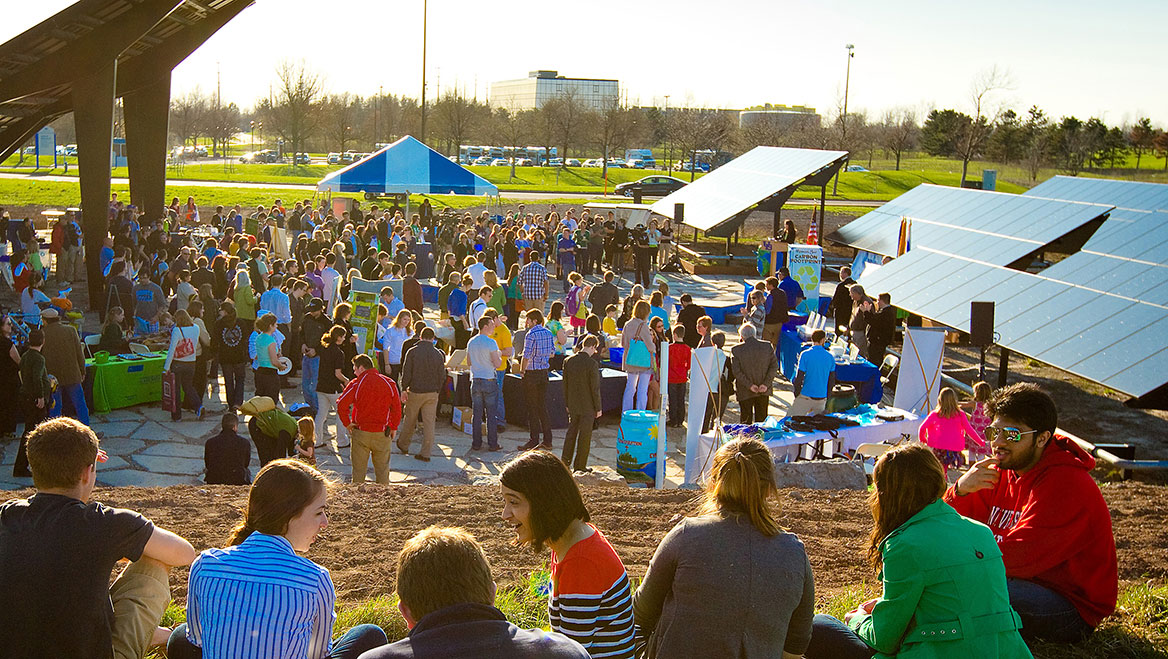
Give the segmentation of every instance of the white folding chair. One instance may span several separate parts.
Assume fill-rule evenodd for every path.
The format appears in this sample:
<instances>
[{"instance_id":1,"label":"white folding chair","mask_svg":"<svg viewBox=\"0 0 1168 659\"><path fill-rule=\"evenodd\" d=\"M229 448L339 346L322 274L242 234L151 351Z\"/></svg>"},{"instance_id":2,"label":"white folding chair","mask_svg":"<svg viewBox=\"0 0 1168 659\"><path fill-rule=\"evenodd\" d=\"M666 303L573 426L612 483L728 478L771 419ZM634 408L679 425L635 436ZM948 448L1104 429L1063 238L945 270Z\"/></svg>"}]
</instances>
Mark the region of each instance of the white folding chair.
<instances>
[{"instance_id":1,"label":"white folding chair","mask_svg":"<svg viewBox=\"0 0 1168 659\"><path fill-rule=\"evenodd\" d=\"M893 445L878 443L862 443L855 450L852 457L852 462L859 461L863 468L866 475L870 477L874 470L874 461L882 455L893 448ZM873 464L869 465L867 461L868 457L873 459Z\"/></svg>"},{"instance_id":2,"label":"white folding chair","mask_svg":"<svg viewBox=\"0 0 1168 659\"><path fill-rule=\"evenodd\" d=\"M101 336L96 334L92 334L84 337L83 342L86 347L88 355L92 358L97 351L97 348L100 342Z\"/></svg>"},{"instance_id":3,"label":"white folding chair","mask_svg":"<svg viewBox=\"0 0 1168 659\"><path fill-rule=\"evenodd\" d=\"M896 370L899 364L899 359L896 355L888 354L884 358L880 366L880 377L882 384L887 385L891 382L892 373Z\"/></svg>"}]
</instances>

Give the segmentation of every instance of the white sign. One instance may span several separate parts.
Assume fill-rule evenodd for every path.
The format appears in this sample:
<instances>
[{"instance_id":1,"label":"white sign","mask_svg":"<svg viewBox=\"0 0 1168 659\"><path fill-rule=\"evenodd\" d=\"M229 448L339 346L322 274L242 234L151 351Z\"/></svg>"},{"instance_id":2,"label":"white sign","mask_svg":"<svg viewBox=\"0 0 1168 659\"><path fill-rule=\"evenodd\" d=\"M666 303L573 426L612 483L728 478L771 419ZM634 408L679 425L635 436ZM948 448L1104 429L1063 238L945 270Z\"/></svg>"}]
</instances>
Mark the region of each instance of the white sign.
<instances>
[{"instance_id":1,"label":"white sign","mask_svg":"<svg viewBox=\"0 0 1168 659\"><path fill-rule=\"evenodd\" d=\"M941 373L944 354L945 330L941 328L906 327L894 402L894 407L924 416L936 405L941 387Z\"/></svg>"},{"instance_id":2,"label":"white sign","mask_svg":"<svg viewBox=\"0 0 1168 659\"><path fill-rule=\"evenodd\" d=\"M791 244L788 249L787 256L788 268L792 276L800 285L806 298L796 309L800 313L807 314L819 311L819 289L821 280L822 258L822 246Z\"/></svg>"},{"instance_id":3,"label":"white sign","mask_svg":"<svg viewBox=\"0 0 1168 659\"><path fill-rule=\"evenodd\" d=\"M689 379L685 470L684 483L696 485L702 476L702 465L698 458L699 438L704 419L705 411L711 387L717 385L721 371L721 366L725 364L725 353L717 347L698 348L692 352Z\"/></svg>"}]
</instances>

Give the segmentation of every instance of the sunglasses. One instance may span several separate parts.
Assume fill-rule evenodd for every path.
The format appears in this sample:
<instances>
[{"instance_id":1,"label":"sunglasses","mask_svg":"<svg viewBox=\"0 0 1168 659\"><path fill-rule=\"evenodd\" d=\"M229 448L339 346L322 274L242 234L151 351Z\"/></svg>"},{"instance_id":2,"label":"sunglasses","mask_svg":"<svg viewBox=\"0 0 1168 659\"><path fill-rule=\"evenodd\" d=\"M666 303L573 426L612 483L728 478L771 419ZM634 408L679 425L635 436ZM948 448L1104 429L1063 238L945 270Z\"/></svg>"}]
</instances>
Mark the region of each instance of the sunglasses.
<instances>
[{"instance_id":1,"label":"sunglasses","mask_svg":"<svg viewBox=\"0 0 1168 659\"><path fill-rule=\"evenodd\" d=\"M987 439L991 442L995 441L1000 435L1007 441L1014 443L1020 442L1023 435L1031 434L1038 432L1034 430L1022 431L1018 428L1010 427L1001 428L990 426L985 429L984 433Z\"/></svg>"}]
</instances>

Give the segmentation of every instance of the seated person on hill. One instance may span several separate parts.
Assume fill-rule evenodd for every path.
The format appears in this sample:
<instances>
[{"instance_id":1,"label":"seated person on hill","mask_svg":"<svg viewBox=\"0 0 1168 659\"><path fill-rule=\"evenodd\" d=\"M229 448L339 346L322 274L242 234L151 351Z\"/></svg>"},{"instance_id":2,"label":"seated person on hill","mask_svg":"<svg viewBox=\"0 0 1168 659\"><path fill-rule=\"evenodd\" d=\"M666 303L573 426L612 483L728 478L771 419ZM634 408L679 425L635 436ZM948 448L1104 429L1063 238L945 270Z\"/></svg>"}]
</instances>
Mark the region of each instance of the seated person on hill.
<instances>
[{"instance_id":1,"label":"seated person on hill","mask_svg":"<svg viewBox=\"0 0 1168 659\"><path fill-rule=\"evenodd\" d=\"M503 613L494 606L496 588L486 556L473 535L461 529L431 526L407 541L398 558L397 574L398 606L410 630L407 638L361 655L361 659L407 659L415 657L441 657L445 659L521 659L537 657L551 659L587 659L590 655L581 645L561 634L537 629L522 629L507 621Z\"/></svg>"},{"instance_id":2,"label":"seated person on hill","mask_svg":"<svg viewBox=\"0 0 1168 659\"><path fill-rule=\"evenodd\" d=\"M1021 617L1023 638L1072 643L1083 639L1116 608L1118 584L1116 551L1109 510L1090 472L1096 461L1070 439L1055 435L1057 411L1052 397L1032 383L1019 383L997 391L986 408L993 421L985 432L992 451L991 456L978 462L945 492L945 500L960 513L990 526L1003 553L1011 604Z\"/></svg>"},{"instance_id":3,"label":"seated person on hill","mask_svg":"<svg viewBox=\"0 0 1168 659\"><path fill-rule=\"evenodd\" d=\"M293 458L270 462L258 473L250 489L244 520L234 529L228 548L205 550L191 566L187 598L186 623L176 627L166 646L169 659L208 657L238 659L304 658L311 659L352 659L387 642L386 634L374 624L357 625L335 641L331 638L335 621L335 591L328 570L297 554L306 552L327 524L328 482L317 469Z\"/></svg>"},{"instance_id":4,"label":"seated person on hill","mask_svg":"<svg viewBox=\"0 0 1168 659\"><path fill-rule=\"evenodd\" d=\"M0 655L11 657L97 658L133 659L143 657L149 646L164 643L169 630L157 626L169 599L168 568L190 564L196 554L189 542L157 526L138 513L89 501L95 485L97 462L106 460L93 431L72 418L61 417L39 424L28 437L27 454L37 493L27 499L12 499L0 505L0 609L5 617L0 627ZM111 570L122 558L132 561L110 586Z\"/></svg>"},{"instance_id":5,"label":"seated person on hill","mask_svg":"<svg viewBox=\"0 0 1168 659\"><path fill-rule=\"evenodd\" d=\"M884 454L876 464L870 505L874 524L868 540L868 557L883 586L881 595L845 615L845 623L823 613L815 616L811 642L804 655L807 659L868 659L878 653L880 657L947 659L1030 659L1031 654L1019 634L1020 618L1010 607L1004 566L992 533L986 526L961 516L941 499L947 483L941 463L927 446L915 444L898 447Z\"/></svg>"}]
</instances>

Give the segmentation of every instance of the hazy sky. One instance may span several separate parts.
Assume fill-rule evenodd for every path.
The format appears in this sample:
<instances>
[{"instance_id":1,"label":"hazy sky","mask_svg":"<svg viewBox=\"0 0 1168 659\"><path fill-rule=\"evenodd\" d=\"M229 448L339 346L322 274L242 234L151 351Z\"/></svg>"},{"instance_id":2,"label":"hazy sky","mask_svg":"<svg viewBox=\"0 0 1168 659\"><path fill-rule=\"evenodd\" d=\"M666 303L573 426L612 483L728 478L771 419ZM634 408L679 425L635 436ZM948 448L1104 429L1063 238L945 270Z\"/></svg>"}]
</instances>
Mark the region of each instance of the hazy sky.
<instances>
[{"instance_id":1,"label":"hazy sky","mask_svg":"<svg viewBox=\"0 0 1168 659\"><path fill-rule=\"evenodd\" d=\"M525 77L530 70L554 69L570 77L618 78L631 103L660 104L668 93L669 104L739 108L768 102L811 105L828 115L843 91L847 43L855 44L848 109L866 109L873 118L895 106L968 108L969 86L974 77L995 64L1008 71L1014 84L998 98L1021 111L1036 103L1053 115L1099 116L1114 125L1150 115L1156 124L1168 126L1168 76L1163 71L1163 26L1168 24L1168 3L1163 0L979 0L971 3L948 0L802 0L671 0L594 0L587 2L429 0L428 91L455 86L485 98L491 81ZM219 67L223 98L247 106L268 92L276 64L284 58L301 59L324 75L329 89L366 95L379 90L417 96L420 90L422 0L257 0L175 70L175 95L197 86L213 92ZM1 42L71 4L71 0L6 1Z\"/></svg>"}]
</instances>

